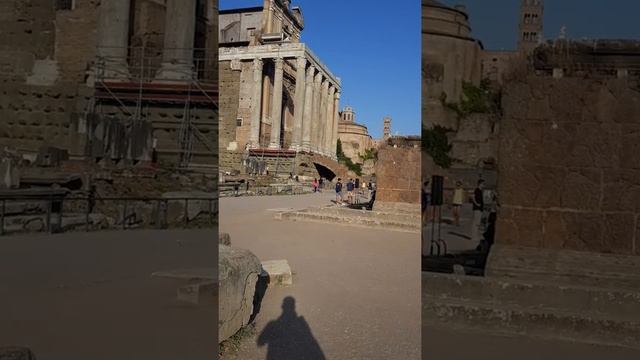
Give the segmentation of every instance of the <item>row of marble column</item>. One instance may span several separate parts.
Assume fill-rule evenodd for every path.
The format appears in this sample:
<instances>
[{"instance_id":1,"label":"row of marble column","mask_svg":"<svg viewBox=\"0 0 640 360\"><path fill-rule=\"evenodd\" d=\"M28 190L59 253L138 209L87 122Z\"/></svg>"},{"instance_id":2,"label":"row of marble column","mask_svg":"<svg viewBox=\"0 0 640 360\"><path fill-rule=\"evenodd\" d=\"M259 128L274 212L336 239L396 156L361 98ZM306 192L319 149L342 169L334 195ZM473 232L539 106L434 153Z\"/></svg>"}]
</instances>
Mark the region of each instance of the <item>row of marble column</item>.
<instances>
[{"instance_id":1,"label":"row of marble column","mask_svg":"<svg viewBox=\"0 0 640 360\"><path fill-rule=\"evenodd\" d=\"M196 10L197 0L166 0L166 15L163 58L162 64L156 75L157 79L176 80L190 80L193 76L193 52L196 27ZM131 0L109 0L101 2L98 24L98 57L105 65L103 77L111 79L127 79L129 72L127 63L129 40Z\"/></svg>"},{"instance_id":2,"label":"row of marble column","mask_svg":"<svg viewBox=\"0 0 640 360\"><path fill-rule=\"evenodd\" d=\"M335 158L338 135L339 106L340 94L339 88L317 68L312 63L307 66L308 60L304 57L297 57L296 62L296 80L294 104L294 117L290 150L314 152ZM269 148L274 149L281 149L281 129L284 125L282 115L282 103L284 66L284 58L274 58L275 70L271 114L271 130ZM254 92L252 98L251 129L249 141L250 148L260 148L260 126L263 113L262 109L263 75L264 65L262 59L254 59L253 68Z\"/></svg>"}]
</instances>

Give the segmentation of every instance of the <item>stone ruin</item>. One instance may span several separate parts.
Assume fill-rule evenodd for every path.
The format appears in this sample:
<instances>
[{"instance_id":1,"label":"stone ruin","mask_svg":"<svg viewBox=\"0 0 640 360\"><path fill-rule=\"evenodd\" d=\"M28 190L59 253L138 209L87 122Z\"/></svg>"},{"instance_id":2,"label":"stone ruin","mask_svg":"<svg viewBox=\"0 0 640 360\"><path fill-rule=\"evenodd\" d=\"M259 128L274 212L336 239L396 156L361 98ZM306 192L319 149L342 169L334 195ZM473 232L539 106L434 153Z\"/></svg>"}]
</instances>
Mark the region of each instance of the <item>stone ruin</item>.
<instances>
[{"instance_id":1,"label":"stone ruin","mask_svg":"<svg viewBox=\"0 0 640 360\"><path fill-rule=\"evenodd\" d=\"M391 137L386 144L380 147L378 151L378 160L375 167L376 179L376 201L374 205L374 210L379 211L386 210L419 211L420 204L421 178L421 161L422 157L419 137Z\"/></svg>"}]
</instances>

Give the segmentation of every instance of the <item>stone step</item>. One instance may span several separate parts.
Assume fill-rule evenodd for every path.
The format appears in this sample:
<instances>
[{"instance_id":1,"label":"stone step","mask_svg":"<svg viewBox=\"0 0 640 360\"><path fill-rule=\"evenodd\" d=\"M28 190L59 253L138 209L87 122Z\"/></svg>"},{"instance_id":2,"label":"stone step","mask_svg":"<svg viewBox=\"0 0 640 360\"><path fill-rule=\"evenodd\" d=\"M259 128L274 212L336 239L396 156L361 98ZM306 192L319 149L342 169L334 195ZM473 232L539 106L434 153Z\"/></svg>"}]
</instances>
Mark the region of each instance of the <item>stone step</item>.
<instances>
[{"instance_id":1,"label":"stone step","mask_svg":"<svg viewBox=\"0 0 640 360\"><path fill-rule=\"evenodd\" d=\"M420 232L420 222L402 221L396 221L383 218L359 217L350 217L333 214L316 213L303 211L301 212L288 212L276 214L276 217L284 220L303 221L326 223L332 223L352 226L372 228L379 228L416 233Z\"/></svg>"},{"instance_id":2,"label":"stone step","mask_svg":"<svg viewBox=\"0 0 640 360\"><path fill-rule=\"evenodd\" d=\"M616 289L626 289L640 292L640 256L630 256L565 250L518 247L496 244L491 250L488 260L486 272L488 276L549 281L549 282L566 283Z\"/></svg>"},{"instance_id":3,"label":"stone step","mask_svg":"<svg viewBox=\"0 0 640 360\"><path fill-rule=\"evenodd\" d=\"M615 320L586 313L541 310L519 306L498 305L491 303L453 299L444 299L425 295L423 299L423 310L422 321L431 325L448 328L481 331L485 333L516 335L538 338L569 341L600 345L634 348L640 349L640 322L634 321Z\"/></svg>"},{"instance_id":4,"label":"stone step","mask_svg":"<svg viewBox=\"0 0 640 360\"><path fill-rule=\"evenodd\" d=\"M269 285L282 285L287 286L293 284L292 272L287 260L271 260L267 261L264 261L261 263L262 267L261 277L267 277L269 281L268 282Z\"/></svg>"},{"instance_id":5,"label":"stone step","mask_svg":"<svg viewBox=\"0 0 640 360\"><path fill-rule=\"evenodd\" d=\"M612 319L635 321L640 323L640 292L631 291L620 289L616 290L604 288L574 285L560 285L556 283L499 278L467 276L433 273L423 273L422 279L424 292L433 299L447 300L452 299L466 301L477 301L482 303L509 306L521 306L526 308L552 312L557 311L568 311L600 316Z\"/></svg>"}]
</instances>

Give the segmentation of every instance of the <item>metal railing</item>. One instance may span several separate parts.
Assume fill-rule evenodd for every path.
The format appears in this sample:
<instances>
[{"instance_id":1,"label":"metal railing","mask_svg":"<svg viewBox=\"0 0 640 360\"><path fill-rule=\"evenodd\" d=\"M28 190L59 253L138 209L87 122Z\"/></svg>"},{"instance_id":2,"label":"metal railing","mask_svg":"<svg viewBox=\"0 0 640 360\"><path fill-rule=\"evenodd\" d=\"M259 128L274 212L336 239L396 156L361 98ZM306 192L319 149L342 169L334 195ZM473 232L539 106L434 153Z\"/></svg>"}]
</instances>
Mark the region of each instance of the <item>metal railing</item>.
<instances>
[{"instance_id":1,"label":"metal railing","mask_svg":"<svg viewBox=\"0 0 640 360\"><path fill-rule=\"evenodd\" d=\"M42 197L24 196L5 196L0 199L0 236L12 233L28 232L27 223L33 221L42 223L41 229L36 228L31 231L53 233L64 232L66 228L72 229L83 228L87 232L97 228L102 229L105 221L108 228L118 228L124 230L136 228L152 228L165 229L172 225L187 227L192 223L197 222L198 217L204 213L208 215L205 224L214 226L217 222L217 198L190 197L168 198L128 197L105 197L95 198L91 196L73 197L47 196ZM175 221L169 217L174 203L182 203L182 214L176 214ZM190 216L190 203L207 204L206 209L199 208L192 220ZM75 221L64 226L65 214L72 214ZM117 218L112 225L108 223L110 213L116 212ZM146 221L137 217L145 211L151 216ZM16 211L9 208L11 204L17 205L24 208ZM11 219L25 220L24 224L18 221L12 228ZM104 208L106 214L94 211L96 207ZM103 215L102 219L93 219L91 215ZM140 210L140 204L145 204L144 209ZM77 206L79 202L85 206Z\"/></svg>"}]
</instances>

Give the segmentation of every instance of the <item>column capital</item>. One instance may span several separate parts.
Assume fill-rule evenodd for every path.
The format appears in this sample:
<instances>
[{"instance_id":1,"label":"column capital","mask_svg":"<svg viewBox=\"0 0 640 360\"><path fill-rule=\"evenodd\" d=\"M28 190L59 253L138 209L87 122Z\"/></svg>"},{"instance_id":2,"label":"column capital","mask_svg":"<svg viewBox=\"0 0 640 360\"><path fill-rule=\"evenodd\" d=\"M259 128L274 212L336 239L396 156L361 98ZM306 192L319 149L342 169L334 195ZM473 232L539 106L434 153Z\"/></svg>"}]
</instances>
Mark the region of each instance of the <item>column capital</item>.
<instances>
[{"instance_id":1,"label":"column capital","mask_svg":"<svg viewBox=\"0 0 640 360\"><path fill-rule=\"evenodd\" d=\"M280 67L281 68L283 66L284 60L282 57L276 57L278 58L274 58L274 62L276 66L276 67Z\"/></svg>"},{"instance_id":2,"label":"column capital","mask_svg":"<svg viewBox=\"0 0 640 360\"><path fill-rule=\"evenodd\" d=\"M338 100L341 98L341 93L340 91L336 91L335 95L335 99Z\"/></svg>"},{"instance_id":3,"label":"column capital","mask_svg":"<svg viewBox=\"0 0 640 360\"><path fill-rule=\"evenodd\" d=\"M254 68L258 68L263 66L263 60L260 58L254 58L253 60L253 64Z\"/></svg>"},{"instance_id":4,"label":"column capital","mask_svg":"<svg viewBox=\"0 0 640 360\"><path fill-rule=\"evenodd\" d=\"M296 61L298 68L305 67L307 62L307 61L306 57L302 56L300 56L296 58Z\"/></svg>"},{"instance_id":5,"label":"column capital","mask_svg":"<svg viewBox=\"0 0 640 360\"><path fill-rule=\"evenodd\" d=\"M336 91L336 89L331 83L329 87L329 92L330 96L334 96L334 95Z\"/></svg>"},{"instance_id":6,"label":"column capital","mask_svg":"<svg viewBox=\"0 0 640 360\"><path fill-rule=\"evenodd\" d=\"M323 78L323 74L320 72L319 72L315 75L314 82L318 84L318 85L321 84L322 78Z\"/></svg>"}]
</instances>

